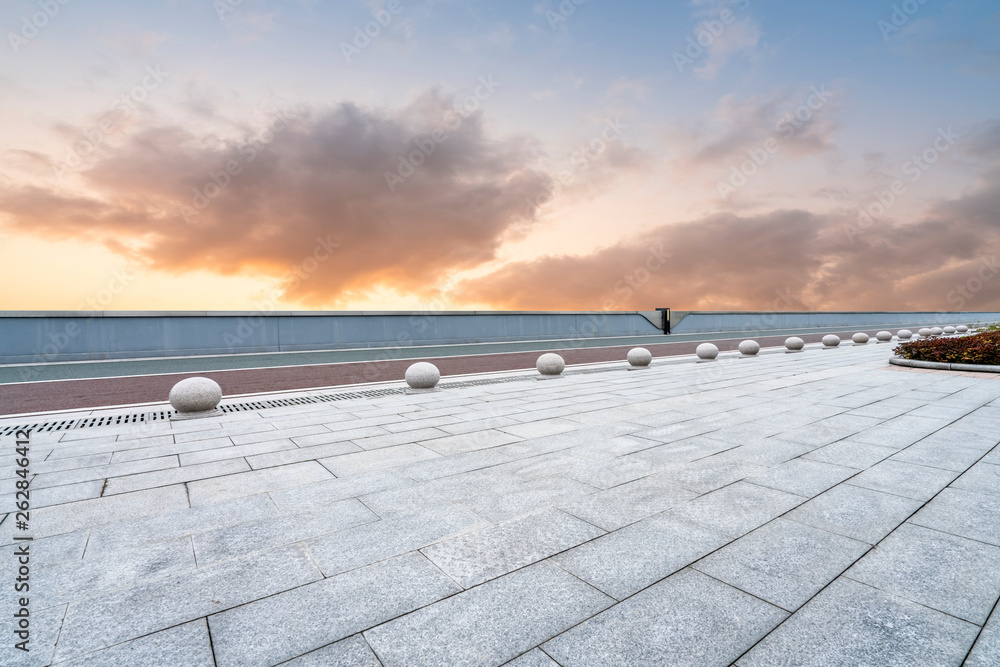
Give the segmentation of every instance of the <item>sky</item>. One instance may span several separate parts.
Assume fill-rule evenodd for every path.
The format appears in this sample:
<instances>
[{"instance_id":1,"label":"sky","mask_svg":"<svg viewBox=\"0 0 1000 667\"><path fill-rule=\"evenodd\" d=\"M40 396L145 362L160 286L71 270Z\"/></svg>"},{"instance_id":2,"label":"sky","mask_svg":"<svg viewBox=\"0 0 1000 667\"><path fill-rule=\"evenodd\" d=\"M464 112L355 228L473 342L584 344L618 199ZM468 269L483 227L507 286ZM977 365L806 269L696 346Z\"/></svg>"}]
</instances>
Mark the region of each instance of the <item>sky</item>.
<instances>
[{"instance_id":1,"label":"sky","mask_svg":"<svg viewBox=\"0 0 1000 667\"><path fill-rule=\"evenodd\" d=\"M1000 8L994 0L789 2L785 1L486 0L5 0L0 15L0 310L653 310L1000 310Z\"/></svg>"}]
</instances>

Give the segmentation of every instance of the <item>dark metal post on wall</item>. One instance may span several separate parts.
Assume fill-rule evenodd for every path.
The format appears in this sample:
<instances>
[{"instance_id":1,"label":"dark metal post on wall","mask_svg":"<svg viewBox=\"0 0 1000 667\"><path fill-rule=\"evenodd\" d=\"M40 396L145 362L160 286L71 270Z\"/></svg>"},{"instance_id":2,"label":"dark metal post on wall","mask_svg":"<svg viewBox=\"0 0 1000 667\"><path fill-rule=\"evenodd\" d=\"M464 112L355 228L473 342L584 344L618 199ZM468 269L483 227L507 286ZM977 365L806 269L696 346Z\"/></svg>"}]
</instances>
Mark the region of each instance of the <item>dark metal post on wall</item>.
<instances>
[{"instance_id":1,"label":"dark metal post on wall","mask_svg":"<svg viewBox=\"0 0 1000 667\"><path fill-rule=\"evenodd\" d=\"M662 312L662 327L664 334L668 335L671 333L670 326L670 308L656 308L656 310Z\"/></svg>"}]
</instances>

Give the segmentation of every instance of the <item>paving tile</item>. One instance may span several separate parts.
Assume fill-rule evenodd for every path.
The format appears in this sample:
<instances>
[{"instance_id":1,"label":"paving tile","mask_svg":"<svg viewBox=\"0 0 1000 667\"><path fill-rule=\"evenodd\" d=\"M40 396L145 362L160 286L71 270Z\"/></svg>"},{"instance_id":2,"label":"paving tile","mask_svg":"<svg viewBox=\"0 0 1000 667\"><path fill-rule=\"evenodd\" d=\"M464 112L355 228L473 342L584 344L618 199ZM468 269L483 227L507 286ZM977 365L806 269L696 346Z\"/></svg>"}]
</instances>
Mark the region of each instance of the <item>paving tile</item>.
<instances>
[{"instance_id":1,"label":"paving tile","mask_svg":"<svg viewBox=\"0 0 1000 667\"><path fill-rule=\"evenodd\" d=\"M32 479L31 486L32 490L56 486L123 476L178 467L178 460L176 456L169 456L124 463L111 464L102 466L92 466L49 473L39 474Z\"/></svg>"},{"instance_id":2,"label":"paving tile","mask_svg":"<svg viewBox=\"0 0 1000 667\"><path fill-rule=\"evenodd\" d=\"M51 664L55 647L65 615L67 605L64 604L43 609L36 609L33 604L30 610L30 633L29 650L26 654L13 647L14 641L20 641L20 638L13 640L13 624L9 625L10 639L11 644L5 644L3 654L0 658L5 665L17 665L17 667L43 667ZM13 605L5 603L4 607L13 613ZM20 655L12 661L8 656L13 657L15 651ZM6 562L0 564L0 569L5 570ZM13 576L6 579L13 582Z\"/></svg>"},{"instance_id":3,"label":"paving tile","mask_svg":"<svg viewBox=\"0 0 1000 667\"><path fill-rule=\"evenodd\" d=\"M441 455L452 455L487 449L522 441L522 437L494 429L477 431L425 440L421 444L429 450Z\"/></svg>"},{"instance_id":4,"label":"paving tile","mask_svg":"<svg viewBox=\"0 0 1000 667\"><path fill-rule=\"evenodd\" d=\"M491 475L481 471L473 471L417 484L412 484L398 488L393 488L362 496L361 500L371 509L384 518L402 515L426 510L436 505L448 504L477 495L510 487L515 483L496 475Z\"/></svg>"},{"instance_id":5,"label":"paving tile","mask_svg":"<svg viewBox=\"0 0 1000 667\"><path fill-rule=\"evenodd\" d=\"M326 427L317 424L315 425L302 426L295 428L281 428L280 433L282 438L292 438L317 434L324 434L330 432ZM267 430L259 432L235 434L229 436L235 445L242 445L256 443L274 439L274 434Z\"/></svg>"},{"instance_id":6,"label":"paving tile","mask_svg":"<svg viewBox=\"0 0 1000 667\"><path fill-rule=\"evenodd\" d=\"M822 529L871 544L878 542L920 507L921 503L915 500L845 484L833 488L816 497L789 513L788 518Z\"/></svg>"},{"instance_id":7,"label":"paving tile","mask_svg":"<svg viewBox=\"0 0 1000 667\"><path fill-rule=\"evenodd\" d=\"M740 659L737 664L741 667L767 667L789 663L804 667L855 667L859 665L886 667L911 667L915 665L960 665L978 630L977 626L845 578L839 578Z\"/></svg>"},{"instance_id":8,"label":"paving tile","mask_svg":"<svg viewBox=\"0 0 1000 667\"><path fill-rule=\"evenodd\" d=\"M356 499L347 499L315 510L293 514L286 514L233 525L211 531L199 533L194 538L194 546L199 566L224 560L333 533L378 520L378 516Z\"/></svg>"},{"instance_id":9,"label":"paving tile","mask_svg":"<svg viewBox=\"0 0 1000 667\"><path fill-rule=\"evenodd\" d=\"M705 436L696 436L648 448L631 455L631 457L647 461L663 468L690 462L733 449L736 445L732 443Z\"/></svg>"},{"instance_id":10,"label":"paving tile","mask_svg":"<svg viewBox=\"0 0 1000 667\"><path fill-rule=\"evenodd\" d=\"M861 442L898 449L909 446L925 437L927 433L891 427L884 424L861 431L849 437L848 440Z\"/></svg>"},{"instance_id":11,"label":"paving tile","mask_svg":"<svg viewBox=\"0 0 1000 667\"><path fill-rule=\"evenodd\" d=\"M847 572L847 577L979 625L985 623L1000 590L1000 547L990 545L910 524L903 524L875 549Z\"/></svg>"},{"instance_id":12,"label":"paving tile","mask_svg":"<svg viewBox=\"0 0 1000 667\"><path fill-rule=\"evenodd\" d=\"M208 617L218 667L247 667L270 665L302 655L444 598L459 591L458 586L419 554L411 554L329 578Z\"/></svg>"},{"instance_id":13,"label":"paving tile","mask_svg":"<svg viewBox=\"0 0 1000 667\"><path fill-rule=\"evenodd\" d=\"M875 465L849 480L848 484L920 500L928 500L956 478L958 473L947 470L906 463L890 458Z\"/></svg>"},{"instance_id":14,"label":"paving tile","mask_svg":"<svg viewBox=\"0 0 1000 667\"><path fill-rule=\"evenodd\" d=\"M467 532L488 526L486 522L467 511L457 507L444 506L433 510L372 523L310 540L307 545L313 558L324 574L328 577L407 553Z\"/></svg>"},{"instance_id":15,"label":"paving tile","mask_svg":"<svg viewBox=\"0 0 1000 667\"><path fill-rule=\"evenodd\" d=\"M995 608L972 649L963 667L997 667L997 656L1000 656L1000 612Z\"/></svg>"},{"instance_id":16,"label":"paving tile","mask_svg":"<svg viewBox=\"0 0 1000 667\"><path fill-rule=\"evenodd\" d=\"M856 474L856 469L814 461L801 458L797 458L783 463L761 473L747 478L747 482L779 490L809 498L817 495Z\"/></svg>"},{"instance_id":17,"label":"paving tile","mask_svg":"<svg viewBox=\"0 0 1000 667\"><path fill-rule=\"evenodd\" d=\"M186 483L198 480L217 478L250 471L250 467L244 459L232 459L208 463L184 466L161 471L144 473L109 479L104 495L111 496L152 488Z\"/></svg>"},{"instance_id":18,"label":"paving tile","mask_svg":"<svg viewBox=\"0 0 1000 667\"><path fill-rule=\"evenodd\" d=\"M958 489L947 488L925 506L911 519L911 523L994 545L1000 546L1000 497Z\"/></svg>"},{"instance_id":19,"label":"paving tile","mask_svg":"<svg viewBox=\"0 0 1000 667\"><path fill-rule=\"evenodd\" d=\"M738 482L731 485L683 503L669 510L669 514L678 518L696 522L733 537L738 537L787 512L804 501L802 497L780 491L743 482Z\"/></svg>"},{"instance_id":20,"label":"paving tile","mask_svg":"<svg viewBox=\"0 0 1000 667\"><path fill-rule=\"evenodd\" d=\"M712 457L719 461L742 461L766 467L775 466L810 452L814 449L811 445L806 445L770 438L745 440L744 443L715 455ZM714 434L710 434L706 437L713 437Z\"/></svg>"},{"instance_id":21,"label":"paving tile","mask_svg":"<svg viewBox=\"0 0 1000 667\"><path fill-rule=\"evenodd\" d=\"M318 460L321 464L338 478L395 467L436 458L440 455L420 445L414 444L407 444L397 446L337 456Z\"/></svg>"},{"instance_id":22,"label":"paving tile","mask_svg":"<svg viewBox=\"0 0 1000 667\"><path fill-rule=\"evenodd\" d=\"M388 430L375 426L358 427L352 422L352 428L345 428L309 435L295 437L291 439L297 447L310 448L315 446L342 443L357 438L364 438L389 434Z\"/></svg>"},{"instance_id":23,"label":"paving tile","mask_svg":"<svg viewBox=\"0 0 1000 667\"><path fill-rule=\"evenodd\" d=\"M532 515L476 531L433 545L422 550L425 555L462 586L467 588L541 560L601 535L604 531L556 509L548 509Z\"/></svg>"},{"instance_id":24,"label":"paving tile","mask_svg":"<svg viewBox=\"0 0 1000 667\"><path fill-rule=\"evenodd\" d=\"M381 663L376 657L365 640L361 635L354 635L282 664L283 667L383 667Z\"/></svg>"},{"instance_id":25,"label":"paving tile","mask_svg":"<svg viewBox=\"0 0 1000 667\"><path fill-rule=\"evenodd\" d=\"M426 428L414 430L353 439L350 441L364 450L372 450L432 440L444 437L449 438L455 438L437 428Z\"/></svg>"},{"instance_id":26,"label":"paving tile","mask_svg":"<svg viewBox=\"0 0 1000 667\"><path fill-rule=\"evenodd\" d=\"M38 460L33 450L31 460L31 469L33 473L42 474L95 466L103 466L111 463L113 454L109 453L102 453L62 459L50 460ZM10 455L9 460L12 461L14 457Z\"/></svg>"},{"instance_id":27,"label":"paving tile","mask_svg":"<svg viewBox=\"0 0 1000 667\"><path fill-rule=\"evenodd\" d=\"M267 492L278 491L332 478L331 472L317 462L312 461L218 477L190 482L186 485L191 499L191 506L203 506Z\"/></svg>"},{"instance_id":28,"label":"paving tile","mask_svg":"<svg viewBox=\"0 0 1000 667\"><path fill-rule=\"evenodd\" d=\"M618 600L625 598L680 570L730 541L731 537L697 524L660 514L600 537L553 557L555 562L581 579Z\"/></svg>"},{"instance_id":29,"label":"paving tile","mask_svg":"<svg viewBox=\"0 0 1000 667\"><path fill-rule=\"evenodd\" d=\"M510 462L511 458L494 449L488 449L437 458L408 465L400 468L399 472L418 481L426 481L448 476L503 464Z\"/></svg>"},{"instance_id":30,"label":"paving tile","mask_svg":"<svg viewBox=\"0 0 1000 667\"><path fill-rule=\"evenodd\" d=\"M125 665L141 665L151 667L173 667L181 665L193 667L214 667L214 660L207 626L204 618L145 636L87 655L78 659L58 664L71 666L118 667Z\"/></svg>"},{"instance_id":31,"label":"paving tile","mask_svg":"<svg viewBox=\"0 0 1000 667\"><path fill-rule=\"evenodd\" d=\"M120 549L134 547L144 544L166 541L247 521L253 521L278 515L277 509L266 495L258 495L206 506L176 510L157 515L95 527L90 533L89 540L86 544L86 560L115 553Z\"/></svg>"},{"instance_id":32,"label":"paving tile","mask_svg":"<svg viewBox=\"0 0 1000 667\"><path fill-rule=\"evenodd\" d=\"M987 494L1000 495L1000 465L982 462L976 464L951 483L951 487L974 492Z\"/></svg>"},{"instance_id":33,"label":"paving tile","mask_svg":"<svg viewBox=\"0 0 1000 667\"><path fill-rule=\"evenodd\" d=\"M348 441L305 447L293 447L270 453L248 456L247 461L254 470L273 467L307 461L311 461L363 451L360 447Z\"/></svg>"},{"instance_id":34,"label":"paving tile","mask_svg":"<svg viewBox=\"0 0 1000 667\"><path fill-rule=\"evenodd\" d=\"M82 559L91 533L87 528L80 530L40 539L33 540L31 546L31 553L35 563L44 567Z\"/></svg>"},{"instance_id":35,"label":"paving tile","mask_svg":"<svg viewBox=\"0 0 1000 667\"><path fill-rule=\"evenodd\" d=\"M315 509L349 498L362 496L392 489L393 490L413 486L414 481L396 470L379 470L350 477L325 480L278 491L273 491L268 494L278 508L284 512L297 512Z\"/></svg>"},{"instance_id":36,"label":"paving tile","mask_svg":"<svg viewBox=\"0 0 1000 667\"><path fill-rule=\"evenodd\" d=\"M795 611L869 550L870 545L796 522L778 518L724 547L695 564L694 568L788 611Z\"/></svg>"},{"instance_id":37,"label":"paving tile","mask_svg":"<svg viewBox=\"0 0 1000 667\"><path fill-rule=\"evenodd\" d=\"M572 515L606 530L613 530L653 515L696 497L698 493L676 486L672 480L660 474L650 476L593 494L583 499L561 505L561 509Z\"/></svg>"},{"instance_id":38,"label":"paving tile","mask_svg":"<svg viewBox=\"0 0 1000 667\"><path fill-rule=\"evenodd\" d=\"M232 441L227 437L223 437L185 442L171 443L155 447L150 447L139 449L120 450L113 453L111 461L115 463L119 463L163 456L184 454L190 452L210 451L214 449L233 447Z\"/></svg>"},{"instance_id":39,"label":"paving tile","mask_svg":"<svg viewBox=\"0 0 1000 667\"><path fill-rule=\"evenodd\" d=\"M890 460L920 465L958 472L963 472L973 465L984 453L977 449L962 447L940 443L929 443L921 441L893 455Z\"/></svg>"},{"instance_id":40,"label":"paving tile","mask_svg":"<svg viewBox=\"0 0 1000 667\"><path fill-rule=\"evenodd\" d=\"M498 523L535 512L541 509L559 505L592 495L596 492L596 488L565 477L553 476L527 481L493 493L482 494L459 502L465 508L493 523Z\"/></svg>"},{"instance_id":41,"label":"paving tile","mask_svg":"<svg viewBox=\"0 0 1000 667\"><path fill-rule=\"evenodd\" d=\"M784 611L693 570L686 569L545 643L541 648L565 667L620 665L728 665L788 616Z\"/></svg>"},{"instance_id":42,"label":"paving tile","mask_svg":"<svg viewBox=\"0 0 1000 667\"><path fill-rule=\"evenodd\" d=\"M856 441L849 438L811 451L803 455L803 458L862 470L870 467L896 453L897 449Z\"/></svg>"},{"instance_id":43,"label":"paving tile","mask_svg":"<svg viewBox=\"0 0 1000 667\"><path fill-rule=\"evenodd\" d=\"M31 531L35 539L91 528L130 519L155 516L169 511L189 507L184 487L177 485L108 497L104 497L31 510ZM0 527L0 543L8 544L13 530L13 522L4 522Z\"/></svg>"},{"instance_id":44,"label":"paving tile","mask_svg":"<svg viewBox=\"0 0 1000 667\"><path fill-rule=\"evenodd\" d=\"M296 445L289 439L278 439L263 442L245 445L222 447L198 451L183 453L179 455L181 466L187 466L202 463L206 463L236 458L246 458L278 452L297 449Z\"/></svg>"},{"instance_id":45,"label":"paving tile","mask_svg":"<svg viewBox=\"0 0 1000 667\"><path fill-rule=\"evenodd\" d=\"M531 648L610 606L612 600L566 572L548 563L537 563L367 631L364 635L386 667L421 664L429 665L500 664L516 657Z\"/></svg>"},{"instance_id":46,"label":"paving tile","mask_svg":"<svg viewBox=\"0 0 1000 667\"><path fill-rule=\"evenodd\" d=\"M539 649L534 649L511 661L506 663L505 667L559 667L559 665Z\"/></svg>"},{"instance_id":47,"label":"paving tile","mask_svg":"<svg viewBox=\"0 0 1000 667\"><path fill-rule=\"evenodd\" d=\"M55 654L57 661L75 657L164 629L303 585L321 578L321 574L300 547L294 546L256 554L249 558L222 563L69 605Z\"/></svg>"},{"instance_id":48,"label":"paving tile","mask_svg":"<svg viewBox=\"0 0 1000 667\"><path fill-rule=\"evenodd\" d=\"M750 477L767 470L767 468L743 461L718 461L711 457L670 467L660 474L677 485L697 493L707 493L723 487L745 478Z\"/></svg>"},{"instance_id":49,"label":"paving tile","mask_svg":"<svg viewBox=\"0 0 1000 667\"><path fill-rule=\"evenodd\" d=\"M74 601L103 594L113 590L130 587L179 572L194 569L196 565L190 539L181 538L141 547L117 549L113 554L57 564L47 567L43 560L41 567L32 572L31 589L40 608Z\"/></svg>"}]
</instances>

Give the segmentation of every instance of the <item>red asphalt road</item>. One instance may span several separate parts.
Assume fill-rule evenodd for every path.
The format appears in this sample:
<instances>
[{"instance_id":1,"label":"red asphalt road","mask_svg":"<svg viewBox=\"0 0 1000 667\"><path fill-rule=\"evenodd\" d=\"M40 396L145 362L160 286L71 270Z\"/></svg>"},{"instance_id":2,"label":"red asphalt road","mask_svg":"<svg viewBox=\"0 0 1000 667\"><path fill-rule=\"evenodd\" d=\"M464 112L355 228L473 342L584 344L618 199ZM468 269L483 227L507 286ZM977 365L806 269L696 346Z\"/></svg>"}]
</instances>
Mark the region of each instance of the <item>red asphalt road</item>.
<instances>
[{"instance_id":1,"label":"red asphalt road","mask_svg":"<svg viewBox=\"0 0 1000 667\"><path fill-rule=\"evenodd\" d=\"M120 405L165 401L172 386L186 377L208 377L219 383L225 396L240 394L263 393L372 382L402 380L407 367L414 362L413 358L301 366L198 372L177 374L54 381L0 385L0 415L105 407ZM420 359L434 364L440 369L442 376L526 369L533 369L540 351L465 356L455 356ZM624 360L631 346L548 350L561 355L568 365ZM693 354L701 341L680 342L644 345L656 357ZM742 339L709 340L722 351L735 350ZM787 335L755 338L764 347L782 345ZM798 335L806 342L819 342L824 333Z\"/></svg>"}]
</instances>

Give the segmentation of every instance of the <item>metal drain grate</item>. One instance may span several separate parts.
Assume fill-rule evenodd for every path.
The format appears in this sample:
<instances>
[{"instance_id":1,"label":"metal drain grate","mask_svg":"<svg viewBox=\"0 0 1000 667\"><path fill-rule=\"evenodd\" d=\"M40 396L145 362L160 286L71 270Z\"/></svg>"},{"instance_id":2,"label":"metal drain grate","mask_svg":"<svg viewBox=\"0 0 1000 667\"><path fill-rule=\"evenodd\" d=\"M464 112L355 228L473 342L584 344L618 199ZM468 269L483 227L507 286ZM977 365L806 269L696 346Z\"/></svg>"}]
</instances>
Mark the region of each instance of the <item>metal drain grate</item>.
<instances>
[{"instance_id":1,"label":"metal drain grate","mask_svg":"<svg viewBox=\"0 0 1000 667\"><path fill-rule=\"evenodd\" d=\"M18 431L26 430L37 433L64 431L78 429L133 424L141 424L168 421L175 411L171 410L160 410L148 412L91 417L31 424L0 427L0 437L13 435ZM280 398L219 405L219 409L224 413L229 413L287 407L361 398L375 398L401 394L405 393L405 388L379 388L381 389L359 390L290 398ZM535 375L518 375L462 381L443 382L438 385L442 388L459 388L533 380ZM616 370L616 367L571 370L564 373L567 375L589 374Z\"/></svg>"}]
</instances>

